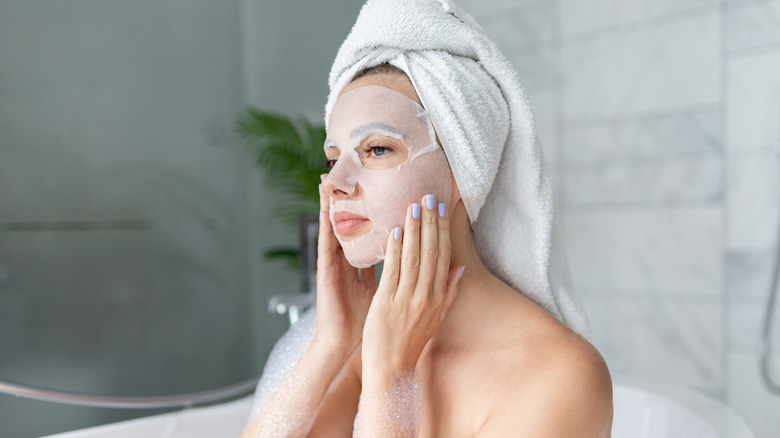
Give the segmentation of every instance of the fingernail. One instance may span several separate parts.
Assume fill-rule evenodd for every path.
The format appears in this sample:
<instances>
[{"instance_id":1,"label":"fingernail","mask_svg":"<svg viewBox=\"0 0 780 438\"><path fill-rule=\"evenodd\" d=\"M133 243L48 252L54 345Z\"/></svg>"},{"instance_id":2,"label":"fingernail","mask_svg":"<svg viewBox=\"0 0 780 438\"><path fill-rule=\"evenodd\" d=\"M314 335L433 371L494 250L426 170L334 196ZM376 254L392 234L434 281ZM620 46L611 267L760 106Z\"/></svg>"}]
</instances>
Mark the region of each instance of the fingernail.
<instances>
[{"instance_id":1,"label":"fingernail","mask_svg":"<svg viewBox=\"0 0 780 438\"><path fill-rule=\"evenodd\" d=\"M416 203L412 205L412 214L414 219L416 220L420 218L421 212L421 205Z\"/></svg>"},{"instance_id":2,"label":"fingernail","mask_svg":"<svg viewBox=\"0 0 780 438\"><path fill-rule=\"evenodd\" d=\"M320 210L319 215L319 221L322 222L323 218L323 212L324 211Z\"/></svg>"},{"instance_id":3,"label":"fingernail","mask_svg":"<svg viewBox=\"0 0 780 438\"><path fill-rule=\"evenodd\" d=\"M433 210L435 206L435 200L434 195L426 195L425 200L427 209L429 210Z\"/></svg>"},{"instance_id":4,"label":"fingernail","mask_svg":"<svg viewBox=\"0 0 780 438\"><path fill-rule=\"evenodd\" d=\"M398 241L400 239L401 235L401 229L400 227L396 227L394 230L393 234L394 240Z\"/></svg>"},{"instance_id":5,"label":"fingernail","mask_svg":"<svg viewBox=\"0 0 780 438\"><path fill-rule=\"evenodd\" d=\"M438 213L441 218L445 217L446 212L446 208L444 203L439 203L438 206Z\"/></svg>"},{"instance_id":6,"label":"fingernail","mask_svg":"<svg viewBox=\"0 0 780 438\"><path fill-rule=\"evenodd\" d=\"M462 276L465 270L465 264L461 269L458 279L459 279L459 281Z\"/></svg>"},{"instance_id":7,"label":"fingernail","mask_svg":"<svg viewBox=\"0 0 780 438\"><path fill-rule=\"evenodd\" d=\"M324 178L325 179L327 175L326 174L322 174L320 175L321 179L321 182L324 182Z\"/></svg>"}]
</instances>

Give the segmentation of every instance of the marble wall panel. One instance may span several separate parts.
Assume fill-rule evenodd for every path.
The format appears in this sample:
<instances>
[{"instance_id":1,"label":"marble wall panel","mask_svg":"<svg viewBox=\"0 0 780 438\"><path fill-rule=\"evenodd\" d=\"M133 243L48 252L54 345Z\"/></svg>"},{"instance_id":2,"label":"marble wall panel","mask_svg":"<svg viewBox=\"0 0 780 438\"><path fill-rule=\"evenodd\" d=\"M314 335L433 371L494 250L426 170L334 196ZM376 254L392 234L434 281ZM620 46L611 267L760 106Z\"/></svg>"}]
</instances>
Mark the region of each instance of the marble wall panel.
<instances>
[{"instance_id":1,"label":"marble wall panel","mask_svg":"<svg viewBox=\"0 0 780 438\"><path fill-rule=\"evenodd\" d=\"M563 116L565 120L619 116L624 117L628 114L650 112L715 104L721 101L720 90L720 18L717 10L676 20L579 41L565 43L562 47L562 88Z\"/></svg>"},{"instance_id":2,"label":"marble wall panel","mask_svg":"<svg viewBox=\"0 0 780 438\"><path fill-rule=\"evenodd\" d=\"M777 436L778 426L778 396L769 392L761 380L759 372L758 358L754 353L732 352L728 356L728 391L727 402L748 424L754 433L756 438L773 438ZM771 365L772 374L777 378L780 374L780 356L774 356Z\"/></svg>"},{"instance_id":3,"label":"marble wall panel","mask_svg":"<svg viewBox=\"0 0 780 438\"><path fill-rule=\"evenodd\" d=\"M642 296L648 293L662 293L666 295L690 295L717 296L722 293L723 280L722 265L722 214L719 205L696 205L684 208L636 210L585 209L567 211L564 220L568 251L574 285L579 289L624 296Z\"/></svg>"},{"instance_id":4,"label":"marble wall panel","mask_svg":"<svg viewBox=\"0 0 780 438\"><path fill-rule=\"evenodd\" d=\"M746 250L740 251L728 250L726 260L726 289L731 301L735 303L744 302L762 302L766 299L771 283L775 260L777 254L775 247L758 250Z\"/></svg>"},{"instance_id":5,"label":"marble wall panel","mask_svg":"<svg viewBox=\"0 0 780 438\"><path fill-rule=\"evenodd\" d=\"M554 37L555 25L554 2L542 2L517 5L510 10L506 10L495 14L481 15L478 21L488 36L500 47L504 50L512 48L521 47L545 41L549 41Z\"/></svg>"},{"instance_id":6,"label":"marble wall panel","mask_svg":"<svg viewBox=\"0 0 780 438\"><path fill-rule=\"evenodd\" d=\"M565 193L567 205L573 207L592 205L667 203L698 201L712 202L722 199L722 160L718 154L709 154L699 157L687 157L683 159L604 162L599 164L579 167L570 167L566 168Z\"/></svg>"},{"instance_id":7,"label":"marble wall panel","mask_svg":"<svg viewBox=\"0 0 780 438\"><path fill-rule=\"evenodd\" d=\"M770 151L775 149L780 139L780 50L756 54L732 55L726 64L727 72L727 91L726 122L727 130L726 149L730 151L763 150Z\"/></svg>"},{"instance_id":8,"label":"marble wall panel","mask_svg":"<svg viewBox=\"0 0 780 438\"><path fill-rule=\"evenodd\" d=\"M483 21L488 21L490 17L494 17L503 13L510 13L515 11L519 8L533 7L542 6L546 3L550 3L549 0L492 0L488 2L481 0L458 0L456 3L461 6L464 10L475 18L484 27Z\"/></svg>"},{"instance_id":9,"label":"marble wall panel","mask_svg":"<svg viewBox=\"0 0 780 438\"><path fill-rule=\"evenodd\" d=\"M727 181L727 244L730 249L764 249L776 247L778 233L778 222L780 218L780 178L778 156L772 153L749 154L729 157Z\"/></svg>"},{"instance_id":10,"label":"marble wall panel","mask_svg":"<svg viewBox=\"0 0 780 438\"><path fill-rule=\"evenodd\" d=\"M702 7L716 4L718 0L559 0L559 11L561 26L561 32L563 36L595 31L605 28L635 23L697 9Z\"/></svg>"},{"instance_id":11,"label":"marble wall panel","mask_svg":"<svg viewBox=\"0 0 780 438\"><path fill-rule=\"evenodd\" d=\"M556 61L555 56L559 53L556 47L551 44L539 43L515 49L504 50L505 54L520 76L524 86L531 87L552 83L557 80Z\"/></svg>"},{"instance_id":12,"label":"marble wall panel","mask_svg":"<svg viewBox=\"0 0 780 438\"><path fill-rule=\"evenodd\" d=\"M780 1L774 0L746 3L739 3L731 5L727 8L726 13L727 49L731 51L747 49L780 44Z\"/></svg>"},{"instance_id":13,"label":"marble wall panel","mask_svg":"<svg viewBox=\"0 0 780 438\"><path fill-rule=\"evenodd\" d=\"M654 158L697 153L714 153L722 150L721 118L719 109L697 111L671 112L648 117L620 118L595 122L577 123L567 123L562 134L563 160L568 164L602 163L608 160L634 158Z\"/></svg>"},{"instance_id":14,"label":"marble wall panel","mask_svg":"<svg viewBox=\"0 0 780 438\"><path fill-rule=\"evenodd\" d=\"M613 376L626 377L661 382L682 384L697 387L714 394L719 393L724 378L722 332L722 308L719 300L705 301L670 300L655 298L638 300L621 298L599 298L587 297L583 300L590 321L595 345L605 358Z\"/></svg>"},{"instance_id":15,"label":"marble wall panel","mask_svg":"<svg viewBox=\"0 0 780 438\"><path fill-rule=\"evenodd\" d=\"M749 300L743 299L738 302L731 302L727 308L728 316L728 332L729 346L738 351L756 354L759 338L763 331L765 316L766 300ZM780 304L776 304L770 328L771 351L780 356Z\"/></svg>"}]
</instances>

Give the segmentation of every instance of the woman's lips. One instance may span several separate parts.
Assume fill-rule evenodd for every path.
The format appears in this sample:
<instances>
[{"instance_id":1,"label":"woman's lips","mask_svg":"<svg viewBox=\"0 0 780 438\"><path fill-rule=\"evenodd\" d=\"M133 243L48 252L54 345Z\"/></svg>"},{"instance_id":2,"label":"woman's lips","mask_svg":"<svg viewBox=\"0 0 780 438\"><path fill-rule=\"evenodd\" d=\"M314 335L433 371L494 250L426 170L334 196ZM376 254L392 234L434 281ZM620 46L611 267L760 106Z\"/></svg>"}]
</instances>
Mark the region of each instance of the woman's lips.
<instances>
[{"instance_id":1,"label":"woman's lips","mask_svg":"<svg viewBox=\"0 0 780 438\"><path fill-rule=\"evenodd\" d=\"M335 212L334 215L333 220L336 232L342 235L346 235L351 233L366 224L370 224L370 220L368 218L346 211Z\"/></svg>"}]
</instances>

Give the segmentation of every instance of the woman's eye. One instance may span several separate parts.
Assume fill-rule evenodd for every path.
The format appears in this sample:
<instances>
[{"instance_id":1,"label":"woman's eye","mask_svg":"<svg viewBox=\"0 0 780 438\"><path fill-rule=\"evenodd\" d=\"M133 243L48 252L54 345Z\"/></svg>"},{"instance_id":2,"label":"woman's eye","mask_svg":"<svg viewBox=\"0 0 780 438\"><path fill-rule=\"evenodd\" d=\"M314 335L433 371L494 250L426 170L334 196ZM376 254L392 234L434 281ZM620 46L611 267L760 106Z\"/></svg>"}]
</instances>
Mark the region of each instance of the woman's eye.
<instances>
[{"instance_id":1,"label":"woman's eye","mask_svg":"<svg viewBox=\"0 0 780 438\"><path fill-rule=\"evenodd\" d=\"M372 155L378 157L380 157L392 151L392 149L387 147L381 146L368 146L365 151L368 156Z\"/></svg>"},{"instance_id":2,"label":"woman's eye","mask_svg":"<svg viewBox=\"0 0 780 438\"><path fill-rule=\"evenodd\" d=\"M337 159L335 158L331 159L328 159L323 162L323 167L326 169L331 169L335 166Z\"/></svg>"}]
</instances>

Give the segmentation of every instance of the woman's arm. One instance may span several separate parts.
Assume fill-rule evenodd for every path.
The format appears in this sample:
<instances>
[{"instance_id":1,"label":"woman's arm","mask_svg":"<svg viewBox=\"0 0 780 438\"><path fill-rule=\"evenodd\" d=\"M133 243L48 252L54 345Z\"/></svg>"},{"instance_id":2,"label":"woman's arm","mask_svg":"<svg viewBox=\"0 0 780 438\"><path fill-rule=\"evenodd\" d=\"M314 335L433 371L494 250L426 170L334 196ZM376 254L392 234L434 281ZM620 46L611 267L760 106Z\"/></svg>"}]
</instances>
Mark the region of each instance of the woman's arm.
<instances>
[{"instance_id":1,"label":"woman's arm","mask_svg":"<svg viewBox=\"0 0 780 438\"><path fill-rule=\"evenodd\" d=\"M320 188L321 206L317 267L317 307L316 335L310 346L292 370L264 401L241 435L240 438L273 437L298 437L307 435L315 420L317 412L336 378L360 343L364 323L376 284L374 268L359 270L349 265L334 235L328 213L329 199Z\"/></svg>"},{"instance_id":2,"label":"woman's arm","mask_svg":"<svg viewBox=\"0 0 780 438\"><path fill-rule=\"evenodd\" d=\"M436 206L433 195L426 195L421 203L409 206L403 234L399 228L389 236L383 271L379 286L369 309L363 333L363 382L357 419L355 425L355 437L414 437L418 435L422 409L422 388L416 374L415 367L424 347L438 330L457 293L457 285L464 266L449 267L451 251L448 221L443 203Z\"/></svg>"},{"instance_id":3,"label":"woman's arm","mask_svg":"<svg viewBox=\"0 0 780 438\"><path fill-rule=\"evenodd\" d=\"M261 406L258 413L250 421L239 438L294 437L305 437L314 421L318 409L334 380L344 366L348 358L319 341L315 339L292 371Z\"/></svg>"}]
</instances>

